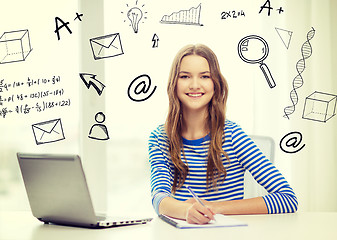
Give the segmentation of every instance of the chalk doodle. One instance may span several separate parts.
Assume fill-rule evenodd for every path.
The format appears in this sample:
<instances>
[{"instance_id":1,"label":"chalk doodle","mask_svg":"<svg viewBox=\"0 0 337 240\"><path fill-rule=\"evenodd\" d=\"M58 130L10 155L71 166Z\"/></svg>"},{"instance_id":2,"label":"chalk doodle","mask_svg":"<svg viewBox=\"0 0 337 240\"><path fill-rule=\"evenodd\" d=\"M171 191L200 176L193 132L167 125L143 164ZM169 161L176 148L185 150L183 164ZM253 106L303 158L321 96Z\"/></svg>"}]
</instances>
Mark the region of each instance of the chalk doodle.
<instances>
[{"instance_id":1,"label":"chalk doodle","mask_svg":"<svg viewBox=\"0 0 337 240\"><path fill-rule=\"evenodd\" d=\"M294 153L298 152L304 148L305 144L304 144L300 146L300 145L302 141L302 134L299 132L295 131L287 134L281 139L279 144L282 151L286 152L287 153Z\"/></svg>"},{"instance_id":2,"label":"chalk doodle","mask_svg":"<svg viewBox=\"0 0 337 240\"><path fill-rule=\"evenodd\" d=\"M315 91L307 97L306 98L303 113L302 118L305 119L322 122L326 122L327 121L331 118L336 115L336 109L337 95L331 94Z\"/></svg>"},{"instance_id":3,"label":"chalk doodle","mask_svg":"<svg viewBox=\"0 0 337 240\"><path fill-rule=\"evenodd\" d=\"M26 28L26 30L20 30L16 31L4 32L0 38L0 64L10 63L14 62L25 61L28 56L32 50L30 40L29 32Z\"/></svg>"},{"instance_id":4,"label":"chalk doodle","mask_svg":"<svg viewBox=\"0 0 337 240\"><path fill-rule=\"evenodd\" d=\"M181 10L178 12L174 12L169 15L164 15L161 20L160 23L171 24L175 24L194 25L202 26L204 25L200 23L201 9L201 2L197 7L193 7L188 10Z\"/></svg>"},{"instance_id":5,"label":"chalk doodle","mask_svg":"<svg viewBox=\"0 0 337 240\"><path fill-rule=\"evenodd\" d=\"M95 140L108 140L109 138L109 136L107 128L103 123L105 120L105 115L102 113L104 112L98 112L95 116L95 120L97 123L95 124L90 128L88 137Z\"/></svg>"},{"instance_id":6,"label":"chalk doodle","mask_svg":"<svg viewBox=\"0 0 337 240\"><path fill-rule=\"evenodd\" d=\"M96 79L96 76L98 75L86 73L80 73L79 75L83 82L87 88L88 90L91 86L95 89L99 96L101 96L102 93L105 86L103 83Z\"/></svg>"},{"instance_id":7,"label":"chalk doodle","mask_svg":"<svg viewBox=\"0 0 337 240\"><path fill-rule=\"evenodd\" d=\"M262 71L265 77L270 88L272 88L276 86L275 82L273 78L267 65L263 62L267 57L269 53L269 48L267 43L262 37L255 35L250 35L241 39L238 44L238 53L240 58L244 61L251 64L260 64L260 68Z\"/></svg>"},{"instance_id":8,"label":"chalk doodle","mask_svg":"<svg viewBox=\"0 0 337 240\"><path fill-rule=\"evenodd\" d=\"M80 21L82 21L81 17L83 17L83 14L82 13L80 14L76 12L76 18L75 16L74 21L78 19Z\"/></svg>"},{"instance_id":9,"label":"chalk doodle","mask_svg":"<svg viewBox=\"0 0 337 240\"><path fill-rule=\"evenodd\" d=\"M158 48L159 36L158 38L157 34L154 34L152 39L153 43L152 48Z\"/></svg>"},{"instance_id":10,"label":"chalk doodle","mask_svg":"<svg viewBox=\"0 0 337 240\"><path fill-rule=\"evenodd\" d=\"M275 27L275 29L277 32L277 33L282 41L285 47L288 49L289 47L293 32L288 30L282 29Z\"/></svg>"},{"instance_id":11,"label":"chalk doodle","mask_svg":"<svg viewBox=\"0 0 337 240\"><path fill-rule=\"evenodd\" d=\"M59 40L61 39L60 34L60 30L65 27L69 34L72 34L72 32L69 26L70 22L64 21L59 17L55 17L55 28L54 33L56 33L58 41ZM79 21L82 21L83 14L81 13L76 12L76 17L74 19L75 22L78 18Z\"/></svg>"},{"instance_id":12,"label":"chalk doodle","mask_svg":"<svg viewBox=\"0 0 337 240\"><path fill-rule=\"evenodd\" d=\"M55 119L43 122L37 123L32 125L32 128L36 144L38 145L48 143L64 140L65 138L62 126L62 123L60 117L59 119Z\"/></svg>"},{"instance_id":13,"label":"chalk doodle","mask_svg":"<svg viewBox=\"0 0 337 240\"><path fill-rule=\"evenodd\" d=\"M0 105L3 105L3 102L11 103L17 101L22 101L29 98L46 98L52 96L62 96L64 93L64 89L62 88L54 90L47 90L39 91L27 94L20 93L14 94L9 95L11 96L6 97L0 96Z\"/></svg>"},{"instance_id":14,"label":"chalk doodle","mask_svg":"<svg viewBox=\"0 0 337 240\"><path fill-rule=\"evenodd\" d=\"M264 4L264 5L260 7L259 15L260 14L261 14L264 9L267 9L268 11L268 16L272 15L271 14L271 10L273 10L273 6L272 8L271 5L270 0L267 0ZM284 12L284 9L281 7L280 7L277 9L275 10L278 11L279 15L280 14Z\"/></svg>"},{"instance_id":15,"label":"chalk doodle","mask_svg":"<svg viewBox=\"0 0 337 240\"><path fill-rule=\"evenodd\" d=\"M221 19L223 20L227 20L225 19L231 18L236 19L234 18L244 17L246 16L244 11L242 10L238 11L234 10L230 11L223 11L221 14Z\"/></svg>"},{"instance_id":16,"label":"chalk doodle","mask_svg":"<svg viewBox=\"0 0 337 240\"><path fill-rule=\"evenodd\" d=\"M15 106L14 110L10 108L6 107L0 109L0 118L1 116L4 118L9 114L13 113L22 114L29 114L32 110L36 109L36 112L42 112L48 109L52 109L58 107L62 107L71 106L71 101L69 97L68 99L64 99L57 101L41 101L31 105L27 104L20 104Z\"/></svg>"},{"instance_id":17,"label":"chalk doodle","mask_svg":"<svg viewBox=\"0 0 337 240\"><path fill-rule=\"evenodd\" d=\"M128 88L128 95L131 100L138 102L144 101L150 98L156 90L157 86L154 87L151 93L147 94L149 92L151 85L151 79L148 75L144 74L135 78L130 84ZM140 97L138 96L142 94L146 96L145 97L143 96Z\"/></svg>"},{"instance_id":18,"label":"chalk doodle","mask_svg":"<svg viewBox=\"0 0 337 240\"><path fill-rule=\"evenodd\" d=\"M55 76L55 75L51 78L41 78L35 79L28 77L27 82L28 87L31 87L36 85L51 84L53 85L60 82L61 81L61 77L59 76Z\"/></svg>"},{"instance_id":19,"label":"chalk doodle","mask_svg":"<svg viewBox=\"0 0 337 240\"><path fill-rule=\"evenodd\" d=\"M60 37L60 32L59 32L64 26L66 29L69 33L70 34L72 34L72 32L68 25L70 23L68 22L64 22L61 18L57 17L55 17L55 22L56 28L54 32L58 35L57 36L58 40L62 39ZM62 23L59 27L59 22Z\"/></svg>"},{"instance_id":20,"label":"chalk doodle","mask_svg":"<svg viewBox=\"0 0 337 240\"><path fill-rule=\"evenodd\" d=\"M0 110L0 117L4 118L9 114L13 113L22 114L26 114L31 113L33 109L37 112L42 112L48 109L52 109L58 107L63 107L70 106L71 102L70 98L65 98L65 90L61 87L58 86L61 80L60 76L54 76L50 78L35 78L28 77L26 82L24 81L18 81L8 82L3 79L0 80L0 106L4 106ZM41 87L53 87L50 89L45 89L41 90ZM27 93L27 89L32 90ZM34 101L33 103L30 101Z\"/></svg>"},{"instance_id":21,"label":"chalk doodle","mask_svg":"<svg viewBox=\"0 0 337 240\"><path fill-rule=\"evenodd\" d=\"M138 5L138 0L137 0L135 6L131 8L127 11L126 15L134 32L134 33L138 33L139 29L139 23L145 23L141 21L144 19L147 19L147 15L146 17L147 12L142 9L145 5L144 3L140 8L136 5ZM129 8L129 5L127 4L125 5ZM122 12L120 13L124 14L126 13ZM126 21L127 20L123 21L126 22Z\"/></svg>"},{"instance_id":22,"label":"chalk doodle","mask_svg":"<svg viewBox=\"0 0 337 240\"><path fill-rule=\"evenodd\" d=\"M120 35L119 33L113 33L115 34L111 34L94 38L90 39L90 43L93 55L95 60L96 60L113 57L121 55L125 54L124 53L121 42Z\"/></svg>"},{"instance_id":23,"label":"chalk doodle","mask_svg":"<svg viewBox=\"0 0 337 240\"><path fill-rule=\"evenodd\" d=\"M290 97L292 104L291 106L287 106L284 110L284 117L289 119L289 115L291 115L295 110L295 106L297 105L298 101L298 97L296 89L302 87L303 83L303 78L301 74L302 74L305 69L305 65L306 59L308 59L312 54L312 47L310 43L310 40L314 37L315 33L315 30L312 26L312 28L307 34L307 39L302 46L301 49L302 58L296 63L296 69L298 73L298 74L293 80L292 86L293 88L290 93Z\"/></svg>"},{"instance_id":24,"label":"chalk doodle","mask_svg":"<svg viewBox=\"0 0 337 240\"><path fill-rule=\"evenodd\" d=\"M29 87L31 87L39 85L53 85L59 83L61 80L60 76L55 76L55 75L51 78L40 78L34 79L30 77L28 77L26 82L22 81L14 81L10 83L7 83L4 78L0 80L0 93L5 91L6 89L6 92L11 90L25 85Z\"/></svg>"}]
</instances>

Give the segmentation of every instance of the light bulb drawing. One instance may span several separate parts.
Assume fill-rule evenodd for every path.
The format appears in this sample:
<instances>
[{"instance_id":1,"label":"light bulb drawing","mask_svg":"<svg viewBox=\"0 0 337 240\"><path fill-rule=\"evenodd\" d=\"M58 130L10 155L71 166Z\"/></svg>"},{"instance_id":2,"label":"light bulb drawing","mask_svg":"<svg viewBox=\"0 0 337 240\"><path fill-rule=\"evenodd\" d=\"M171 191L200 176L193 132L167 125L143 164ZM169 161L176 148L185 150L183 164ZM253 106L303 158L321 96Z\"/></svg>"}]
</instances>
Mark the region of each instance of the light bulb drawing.
<instances>
[{"instance_id":1,"label":"light bulb drawing","mask_svg":"<svg viewBox=\"0 0 337 240\"><path fill-rule=\"evenodd\" d=\"M138 29L140 20L142 19L143 15L142 11L137 7L133 7L128 11L127 16L131 23L131 25L135 33L138 33Z\"/></svg>"},{"instance_id":2,"label":"light bulb drawing","mask_svg":"<svg viewBox=\"0 0 337 240\"><path fill-rule=\"evenodd\" d=\"M127 18L123 21L126 22L128 18L128 21L130 22L130 26L131 26L135 34L139 32L139 24L144 22L142 21L148 18L146 16L147 12L142 9L145 5L144 3L141 7L136 6L138 5L138 0L137 0L135 6L131 7L127 4L126 5L128 9L126 12L126 15L124 11L120 12L124 15L125 14Z\"/></svg>"}]
</instances>

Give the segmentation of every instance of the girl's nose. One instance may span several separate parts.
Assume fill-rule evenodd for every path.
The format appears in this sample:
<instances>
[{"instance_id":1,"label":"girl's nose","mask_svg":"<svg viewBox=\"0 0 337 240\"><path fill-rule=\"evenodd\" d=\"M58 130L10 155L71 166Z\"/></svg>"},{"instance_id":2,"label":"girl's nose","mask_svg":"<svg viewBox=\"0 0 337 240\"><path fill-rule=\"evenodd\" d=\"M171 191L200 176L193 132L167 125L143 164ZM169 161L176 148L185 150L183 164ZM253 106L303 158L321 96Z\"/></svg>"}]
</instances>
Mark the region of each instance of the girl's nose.
<instances>
[{"instance_id":1,"label":"girl's nose","mask_svg":"<svg viewBox=\"0 0 337 240\"><path fill-rule=\"evenodd\" d=\"M189 88L192 89L198 89L200 88L199 79L196 77L195 77L191 78L191 79Z\"/></svg>"}]
</instances>

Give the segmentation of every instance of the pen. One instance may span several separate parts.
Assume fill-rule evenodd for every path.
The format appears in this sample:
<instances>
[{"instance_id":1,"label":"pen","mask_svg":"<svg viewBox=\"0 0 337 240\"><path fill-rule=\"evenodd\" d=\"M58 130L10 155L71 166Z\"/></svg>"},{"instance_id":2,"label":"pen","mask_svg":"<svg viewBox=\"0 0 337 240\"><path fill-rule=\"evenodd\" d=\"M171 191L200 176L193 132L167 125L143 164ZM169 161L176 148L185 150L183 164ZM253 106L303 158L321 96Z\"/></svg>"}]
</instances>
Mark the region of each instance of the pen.
<instances>
[{"instance_id":1,"label":"pen","mask_svg":"<svg viewBox=\"0 0 337 240\"><path fill-rule=\"evenodd\" d=\"M186 187L196 201L197 201L203 206L209 209L200 199L194 192L190 187L191 186L186 186Z\"/></svg>"},{"instance_id":2,"label":"pen","mask_svg":"<svg viewBox=\"0 0 337 240\"><path fill-rule=\"evenodd\" d=\"M195 200L199 202L202 206L206 207L203 203L199 198L189 186L186 186L186 187L191 194L194 198Z\"/></svg>"}]
</instances>

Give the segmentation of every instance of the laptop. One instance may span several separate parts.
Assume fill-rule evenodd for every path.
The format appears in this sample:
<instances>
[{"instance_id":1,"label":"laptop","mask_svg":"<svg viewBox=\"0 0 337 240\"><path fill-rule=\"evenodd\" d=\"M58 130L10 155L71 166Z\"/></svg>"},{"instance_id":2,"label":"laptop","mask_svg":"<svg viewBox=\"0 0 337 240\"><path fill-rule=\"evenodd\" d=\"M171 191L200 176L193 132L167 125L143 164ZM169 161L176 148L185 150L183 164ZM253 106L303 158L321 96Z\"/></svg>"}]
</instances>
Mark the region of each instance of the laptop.
<instances>
[{"instance_id":1,"label":"laptop","mask_svg":"<svg viewBox=\"0 0 337 240\"><path fill-rule=\"evenodd\" d=\"M94 228L99 228L139 224L144 224L151 221L153 218L146 218L124 219L110 217L100 216L95 213L81 161L79 155L47 154L39 154L17 153L18 160L33 216L45 223Z\"/></svg>"}]
</instances>

